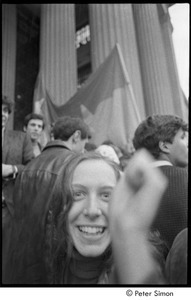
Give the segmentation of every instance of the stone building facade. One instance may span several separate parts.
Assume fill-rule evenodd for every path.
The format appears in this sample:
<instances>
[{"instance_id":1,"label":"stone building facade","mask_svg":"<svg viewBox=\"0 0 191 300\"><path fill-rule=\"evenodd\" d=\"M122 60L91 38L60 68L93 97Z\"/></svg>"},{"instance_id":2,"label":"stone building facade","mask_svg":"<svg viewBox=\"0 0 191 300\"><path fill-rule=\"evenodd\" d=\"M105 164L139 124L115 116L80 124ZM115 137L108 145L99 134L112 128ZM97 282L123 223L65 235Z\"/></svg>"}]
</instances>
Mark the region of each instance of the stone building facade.
<instances>
[{"instance_id":1,"label":"stone building facade","mask_svg":"<svg viewBox=\"0 0 191 300\"><path fill-rule=\"evenodd\" d=\"M179 80L172 38L172 27L168 10L170 4L121 4L2 4L2 92L15 100L15 111L8 126L21 130L24 116L32 111L33 103L33 95L36 78L39 72L43 74L45 86L51 96L53 102L57 105L61 105L67 102L77 91L81 84L83 84L90 74L96 71L112 50L116 43L120 45L141 117L145 119L146 115L167 113L176 114L185 119L188 114Z\"/></svg>"}]
</instances>

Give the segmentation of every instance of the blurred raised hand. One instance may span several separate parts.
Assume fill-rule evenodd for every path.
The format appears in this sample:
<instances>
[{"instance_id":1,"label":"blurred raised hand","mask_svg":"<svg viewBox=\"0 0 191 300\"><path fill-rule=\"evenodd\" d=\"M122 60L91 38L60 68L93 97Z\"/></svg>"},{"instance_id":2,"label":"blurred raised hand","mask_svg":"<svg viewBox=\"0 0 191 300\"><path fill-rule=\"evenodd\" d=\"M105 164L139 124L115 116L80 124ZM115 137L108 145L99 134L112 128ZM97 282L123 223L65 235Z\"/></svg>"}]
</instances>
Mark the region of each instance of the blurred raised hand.
<instances>
[{"instance_id":1,"label":"blurred raised hand","mask_svg":"<svg viewBox=\"0 0 191 300\"><path fill-rule=\"evenodd\" d=\"M150 249L150 245L148 241L147 236L160 204L161 198L167 186L167 180L160 170L152 165L153 160L149 153L145 150L140 150L135 153L131 159L125 171L114 190L110 205L109 217L110 223L110 228L112 244L116 265L118 272L120 283L127 284L144 284L153 273L156 268L156 264L153 260Z\"/></svg>"}]
</instances>

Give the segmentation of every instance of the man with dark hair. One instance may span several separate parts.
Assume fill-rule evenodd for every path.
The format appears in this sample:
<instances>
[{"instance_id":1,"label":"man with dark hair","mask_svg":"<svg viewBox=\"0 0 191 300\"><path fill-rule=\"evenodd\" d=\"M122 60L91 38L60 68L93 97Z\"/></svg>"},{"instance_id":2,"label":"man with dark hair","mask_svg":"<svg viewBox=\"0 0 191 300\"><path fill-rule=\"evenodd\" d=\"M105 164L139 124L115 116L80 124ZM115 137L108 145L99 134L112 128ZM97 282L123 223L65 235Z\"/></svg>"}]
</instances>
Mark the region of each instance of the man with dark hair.
<instances>
[{"instance_id":1,"label":"man with dark hair","mask_svg":"<svg viewBox=\"0 0 191 300\"><path fill-rule=\"evenodd\" d=\"M75 117L65 116L65 117L58 119L54 126L52 131L54 139L55 140L62 140L67 147L71 150L75 152L84 152L85 145L88 141L88 140L91 136L89 128L83 120L77 117Z\"/></svg>"},{"instance_id":2,"label":"man with dark hair","mask_svg":"<svg viewBox=\"0 0 191 300\"><path fill-rule=\"evenodd\" d=\"M33 147L33 152L35 157L39 155L41 153L42 149L41 143L40 142L40 138L42 134L45 124L43 116L39 114L33 113L31 113L26 116L24 120L24 130L30 137Z\"/></svg>"},{"instance_id":3,"label":"man with dark hair","mask_svg":"<svg viewBox=\"0 0 191 300\"><path fill-rule=\"evenodd\" d=\"M149 117L139 125L135 132L133 142L135 149L145 148L158 160L162 160L170 162L172 165L180 167L186 167L188 164L188 124L183 121L182 119L177 116L171 115L155 115Z\"/></svg>"},{"instance_id":4,"label":"man with dark hair","mask_svg":"<svg viewBox=\"0 0 191 300\"><path fill-rule=\"evenodd\" d=\"M4 96L2 98L2 180L2 242L2 251L3 263L5 262L4 257L5 253L6 253L9 241L9 232L12 220L13 213L14 209L13 200L13 191L15 183L15 180L17 176L28 162L32 160L33 154L32 144L29 137L24 133L20 131L10 130L7 129L8 120L14 106L14 102L12 102L8 97Z\"/></svg>"},{"instance_id":5,"label":"man with dark hair","mask_svg":"<svg viewBox=\"0 0 191 300\"><path fill-rule=\"evenodd\" d=\"M154 222L153 227L159 230L163 238L167 243L170 248L176 235L183 229L187 227L188 199L188 174L187 170L188 162L188 127L187 123L177 116L171 115L154 115L146 118L137 128L134 135L133 143L136 150L143 148L146 148L153 156L156 160L153 165L161 169L168 179L168 187L164 194L158 213Z\"/></svg>"}]
</instances>

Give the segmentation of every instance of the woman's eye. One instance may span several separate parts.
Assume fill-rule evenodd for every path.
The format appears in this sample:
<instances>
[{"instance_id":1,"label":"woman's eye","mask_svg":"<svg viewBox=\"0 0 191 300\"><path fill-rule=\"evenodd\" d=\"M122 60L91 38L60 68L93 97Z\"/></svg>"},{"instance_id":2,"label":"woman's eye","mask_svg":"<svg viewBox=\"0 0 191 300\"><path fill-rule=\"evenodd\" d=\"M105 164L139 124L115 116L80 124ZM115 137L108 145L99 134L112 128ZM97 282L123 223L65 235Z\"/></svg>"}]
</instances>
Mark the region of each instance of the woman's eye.
<instances>
[{"instance_id":1,"label":"woman's eye","mask_svg":"<svg viewBox=\"0 0 191 300\"><path fill-rule=\"evenodd\" d=\"M74 190L73 195L74 200L79 200L84 199L85 195L85 193L81 191L75 191Z\"/></svg>"},{"instance_id":2,"label":"woman's eye","mask_svg":"<svg viewBox=\"0 0 191 300\"><path fill-rule=\"evenodd\" d=\"M102 193L101 196L102 200L107 201L110 199L111 195L111 193L109 192L104 192L106 193Z\"/></svg>"}]
</instances>

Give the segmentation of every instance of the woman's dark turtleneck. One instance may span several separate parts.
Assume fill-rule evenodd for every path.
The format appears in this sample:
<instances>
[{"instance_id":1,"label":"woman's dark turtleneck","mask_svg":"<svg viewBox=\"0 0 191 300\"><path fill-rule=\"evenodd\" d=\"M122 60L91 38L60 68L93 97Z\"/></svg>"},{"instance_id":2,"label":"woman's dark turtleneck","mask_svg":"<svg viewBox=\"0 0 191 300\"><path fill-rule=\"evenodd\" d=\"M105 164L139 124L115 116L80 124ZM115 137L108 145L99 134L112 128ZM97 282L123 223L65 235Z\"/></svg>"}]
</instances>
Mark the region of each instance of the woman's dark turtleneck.
<instances>
[{"instance_id":1,"label":"woman's dark turtleneck","mask_svg":"<svg viewBox=\"0 0 191 300\"><path fill-rule=\"evenodd\" d=\"M73 250L68 269L67 274L65 272L66 278L67 276L65 283L68 284L97 284L99 280L100 277L106 269L107 262L111 256L111 251L110 246L103 254L97 257L85 257L80 254L75 248Z\"/></svg>"}]
</instances>

